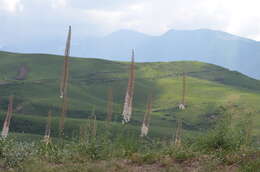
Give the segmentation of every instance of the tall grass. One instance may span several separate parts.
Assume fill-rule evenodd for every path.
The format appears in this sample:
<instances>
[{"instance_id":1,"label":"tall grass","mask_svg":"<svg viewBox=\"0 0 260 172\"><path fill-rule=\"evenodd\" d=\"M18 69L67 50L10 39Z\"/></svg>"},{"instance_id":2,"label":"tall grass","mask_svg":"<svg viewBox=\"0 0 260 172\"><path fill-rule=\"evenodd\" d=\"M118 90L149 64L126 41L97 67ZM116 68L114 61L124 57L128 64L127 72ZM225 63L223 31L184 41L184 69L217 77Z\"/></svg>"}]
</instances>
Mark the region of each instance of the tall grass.
<instances>
[{"instance_id":1,"label":"tall grass","mask_svg":"<svg viewBox=\"0 0 260 172\"><path fill-rule=\"evenodd\" d=\"M227 116L223 116L218 122L215 128L202 136L197 138L187 139L183 139L181 145L170 144L171 140L164 140L140 138L138 133L124 132L128 129L125 125L121 126L121 135L120 133L111 137L107 132L99 133L94 137L90 136L87 141L83 142L75 138L66 141L62 144L56 141L46 144L40 141L36 141L32 143L15 141L9 138L4 140L0 140L0 162L2 162L2 167L7 171L11 168L17 171L32 171L36 165L46 170L45 166L49 168L56 167L56 171L71 171L71 169L65 167L77 165L78 169L75 167L73 171L87 171L87 166L97 164L96 168L101 167L107 171L113 171L114 165L111 161L116 160L123 166L127 165L133 171L137 165L143 168L150 166L159 171L163 169L178 167L179 171L185 171L188 167L192 166L195 171L201 169L208 171L214 169L217 171L224 171L235 166L237 170L245 171L250 170L252 171L257 170L260 160L260 151L251 147L244 149L243 146L244 142L241 142L241 138L245 137L245 133L231 127L229 121L226 120ZM101 166L105 162L110 163L110 166ZM82 164L89 164L83 167ZM193 164L195 161L197 165Z\"/></svg>"},{"instance_id":2,"label":"tall grass","mask_svg":"<svg viewBox=\"0 0 260 172\"><path fill-rule=\"evenodd\" d=\"M141 129L141 137L144 137L148 135L148 133L150 125L151 116L152 110L152 97L150 94L147 99L147 107L145 112L143 121Z\"/></svg>"},{"instance_id":3,"label":"tall grass","mask_svg":"<svg viewBox=\"0 0 260 172\"><path fill-rule=\"evenodd\" d=\"M45 129L44 142L47 144L49 144L51 140L50 141L51 137L50 139L51 133L51 125L52 117L52 113L50 110L48 113L48 116Z\"/></svg>"},{"instance_id":4,"label":"tall grass","mask_svg":"<svg viewBox=\"0 0 260 172\"><path fill-rule=\"evenodd\" d=\"M108 90L108 98L107 103L108 101L107 106L107 121L110 122L112 121L113 115L113 90L114 89L110 88Z\"/></svg>"},{"instance_id":5,"label":"tall grass","mask_svg":"<svg viewBox=\"0 0 260 172\"><path fill-rule=\"evenodd\" d=\"M245 122L245 145L248 146L252 143L252 137L253 121L253 114L252 112L248 112L245 117L246 117Z\"/></svg>"},{"instance_id":6,"label":"tall grass","mask_svg":"<svg viewBox=\"0 0 260 172\"><path fill-rule=\"evenodd\" d=\"M175 145L179 147L181 145L181 141L182 133L183 132L182 129L182 119L178 119L177 122L177 126L176 124L177 128L176 126L175 138L174 141Z\"/></svg>"},{"instance_id":7,"label":"tall grass","mask_svg":"<svg viewBox=\"0 0 260 172\"><path fill-rule=\"evenodd\" d=\"M9 101L7 113L4 121L2 132L1 135L3 139L4 137L4 139L8 136L10 124L13 112L13 96L9 96Z\"/></svg>"},{"instance_id":8,"label":"tall grass","mask_svg":"<svg viewBox=\"0 0 260 172\"><path fill-rule=\"evenodd\" d=\"M59 128L60 135L63 136L64 134L64 127L65 117L67 113L68 109L68 97L67 92L68 88L69 72L69 57L70 53L71 37L71 26L69 26L68 36L67 39L65 51L64 61L63 68L63 72L61 77L60 90L60 97L62 100L62 106Z\"/></svg>"},{"instance_id":9,"label":"tall grass","mask_svg":"<svg viewBox=\"0 0 260 172\"><path fill-rule=\"evenodd\" d=\"M123 109L123 113L122 114L123 118L122 123L124 124L129 122L131 118L132 114L133 106L134 86L135 78L135 63L134 59L135 57L135 53L133 49L132 51L132 61L130 67L129 75L128 84L126 92L124 105Z\"/></svg>"},{"instance_id":10,"label":"tall grass","mask_svg":"<svg viewBox=\"0 0 260 172\"><path fill-rule=\"evenodd\" d=\"M184 110L186 105L185 106L186 101L185 103L186 93L186 75L183 71L182 78L182 97L180 105L179 103L179 108L180 110Z\"/></svg>"}]
</instances>

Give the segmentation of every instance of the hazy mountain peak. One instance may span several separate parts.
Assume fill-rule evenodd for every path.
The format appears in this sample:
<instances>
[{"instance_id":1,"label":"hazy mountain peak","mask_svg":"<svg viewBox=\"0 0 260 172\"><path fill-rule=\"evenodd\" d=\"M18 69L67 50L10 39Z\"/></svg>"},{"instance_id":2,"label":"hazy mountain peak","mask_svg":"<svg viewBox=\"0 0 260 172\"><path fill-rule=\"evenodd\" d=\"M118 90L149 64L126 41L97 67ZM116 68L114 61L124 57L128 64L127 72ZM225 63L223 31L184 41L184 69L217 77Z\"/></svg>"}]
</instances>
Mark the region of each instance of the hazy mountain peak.
<instances>
[{"instance_id":1,"label":"hazy mountain peak","mask_svg":"<svg viewBox=\"0 0 260 172\"><path fill-rule=\"evenodd\" d=\"M195 60L216 64L229 68L233 70L237 70L253 77L260 78L260 73L259 69L260 63L260 49L259 42L220 31L208 29L186 30L179 30L173 29L160 36L152 36L132 30L123 29L100 38L94 38L74 39L73 42L72 53L74 56L87 57L93 57L106 58L112 60L129 60L129 54L132 48L136 48L136 53L138 57L138 61L146 62L157 61ZM2 42L4 46L3 50L27 53L43 53L62 54L62 51L60 47L64 48L64 40L60 41L54 40L54 41L50 39L39 43L39 39L34 42L27 41L25 45L19 41L13 44L6 44L6 42Z\"/></svg>"},{"instance_id":2,"label":"hazy mountain peak","mask_svg":"<svg viewBox=\"0 0 260 172\"><path fill-rule=\"evenodd\" d=\"M236 35L221 31L217 30L207 29L201 28L203 29L187 30L179 30L173 29L169 30L161 36L163 36L165 37L178 35L185 36L192 36L190 37L198 36L204 39L204 38L206 39L210 38L226 40L241 41L253 42L251 41L257 42L255 41L247 38L241 37Z\"/></svg>"},{"instance_id":3,"label":"hazy mountain peak","mask_svg":"<svg viewBox=\"0 0 260 172\"><path fill-rule=\"evenodd\" d=\"M150 36L143 33L137 31L126 29L122 29L111 33L108 35L106 35L110 37L113 36L121 36L125 37L134 36Z\"/></svg>"}]
</instances>

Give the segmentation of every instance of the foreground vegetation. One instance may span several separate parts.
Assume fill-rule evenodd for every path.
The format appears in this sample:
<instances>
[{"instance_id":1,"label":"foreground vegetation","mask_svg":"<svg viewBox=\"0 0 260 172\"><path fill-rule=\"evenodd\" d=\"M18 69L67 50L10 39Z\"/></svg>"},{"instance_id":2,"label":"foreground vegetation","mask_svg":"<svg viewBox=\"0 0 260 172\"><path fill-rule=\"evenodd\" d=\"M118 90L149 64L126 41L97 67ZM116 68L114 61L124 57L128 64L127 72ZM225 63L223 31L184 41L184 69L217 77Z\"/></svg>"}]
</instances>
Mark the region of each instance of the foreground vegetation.
<instances>
[{"instance_id":1,"label":"foreground vegetation","mask_svg":"<svg viewBox=\"0 0 260 172\"><path fill-rule=\"evenodd\" d=\"M200 136L192 137L185 135L182 136L182 145L175 145L172 138L164 139L146 137L142 138L126 126L122 126L120 132L115 135L110 132L110 123L106 124L107 130L101 133L95 133L95 128L87 127L76 137L72 139L64 138L54 138L51 143L47 144L41 140L29 141L18 141L16 136L12 136L5 140L0 140L0 169L4 171L27 172L33 171L44 172L58 172L107 171L189 171L199 171L203 172L212 171L231 171L258 172L260 165L260 151L254 143L250 136L249 123L244 122L239 125L233 125L229 115L224 115L217 123L214 128Z\"/></svg>"}]
</instances>

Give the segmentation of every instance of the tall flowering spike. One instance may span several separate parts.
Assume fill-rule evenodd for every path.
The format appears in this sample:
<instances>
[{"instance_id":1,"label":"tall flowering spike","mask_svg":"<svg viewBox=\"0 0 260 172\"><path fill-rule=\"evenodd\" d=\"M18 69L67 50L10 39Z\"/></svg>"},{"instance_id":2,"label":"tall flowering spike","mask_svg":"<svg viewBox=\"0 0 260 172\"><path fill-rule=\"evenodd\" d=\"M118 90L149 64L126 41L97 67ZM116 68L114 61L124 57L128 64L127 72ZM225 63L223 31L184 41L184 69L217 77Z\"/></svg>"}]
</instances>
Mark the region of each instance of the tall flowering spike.
<instances>
[{"instance_id":1,"label":"tall flowering spike","mask_svg":"<svg viewBox=\"0 0 260 172\"><path fill-rule=\"evenodd\" d=\"M10 96L9 99L8 109L5 120L3 125L3 129L1 134L2 138L6 138L8 136L10 123L13 111L13 96Z\"/></svg>"},{"instance_id":2,"label":"tall flowering spike","mask_svg":"<svg viewBox=\"0 0 260 172\"><path fill-rule=\"evenodd\" d=\"M179 109L182 110L186 109L185 108L185 103L186 89L186 75L183 71L182 78L182 98L180 106L179 104Z\"/></svg>"},{"instance_id":3,"label":"tall flowering spike","mask_svg":"<svg viewBox=\"0 0 260 172\"><path fill-rule=\"evenodd\" d=\"M51 143L50 142L51 128L52 113L50 110L48 113L48 117L46 126L45 131L44 142L47 144Z\"/></svg>"},{"instance_id":4,"label":"tall flowering spike","mask_svg":"<svg viewBox=\"0 0 260 172\"><path fill-rule=\"evenodd\" d=\"M181 144L182 129L182 121L183 120L179 119L177 121L177 126L175 136L175 144L176 146L180 146Z\"/></svg>"},{"instance_id":5,"label":"tall flowering spike","mask_svg":"<svg viewBox=\"0 0 260 172\"><path fill-rule=\"evenodd\" d=\"M122 123L124 124L129 122L131 118L132 114L132 107L134 92L135 73L135 60L134 62L135 55L134 48L132 51L132 60L131 62L129 74L128 87L127 87L125 99L123 111L122 115L123 117Z\"/></svg>"},{"instance_id":6,"label":"tall flowering spike","mask_svg":"<svg viewBox=\"0 0 260 172\"><path fill-rule=\"evenodd\" d=\"M68 36L67 38L65 52L64 60L63 71L61 79L60 88L60 97L62 100L62 109L60 121L59 127L60 133L60 135L63 135L64 133L64 127L65 117L67 113L68 107L68 102L67 91L68 87L69 71L69 57L70 53L71 37L71 26L69 26Z\"/></svg>"},{"instance_id":7,"label":"tall flowering spike","mask_svg":"<svg viewBox=\"0 0 260 172\"><path fill-rule=\"evenodd\" d=\"M93 127L92 134L94 138L96 138L97 132L96 118L96 115L94 115L93 122Z\"/></svg>"},{"instance_id":8,"label":"tall flowering spike","mask_svg":"<svg viewBox=\"0 0 260 172\"><path fill-rule=\"evenodd\" d=\"M68 84L69 72L69 57L70 53L71 37L71 26L69 26L69 29L67 38L65 51L64 56L63 72L62 74L60 86L60 98L63 98L66 93Z\"/></svg>"},{"instance_id":9,"label":"tall flowering spike","mask_svg":"<svg viewBox=\"0 0 260 172\"><path fill-rule=\"evenodd\" d=\"M249 145L251 141L252 137L253 120L251 119L253 119L252 116L252 112L249 112L247 115L246 125L245 130L245 145Z\"/></svg>"},{"instance_id":10,"label":"tall flowering spike","mask_svg":"<svg viewBox=\"0 0 260 172\"><path fill-rule=\"evenodd\" d=\"M108 96L107 111L107 120L108 122L112 121L113 109L113 92L112 88L109 88L108 91Z\"/></svg>"},{"instance_id":11,"label":"tall flowering spike","mask_svg":"<svg viewBox=\"0 0 260 172\"><path fill-rule=\"evenodd\" d=\"M63 136L64 134L64 127L65 119L68 109L68 100L67 96L64 96L62 103L62 107L61 116L59 124L60 136Z\"/></svg>"},{"instance_id":12,"label":"tall flowering spike","mask_svg":"<svg viewBox=\"0 0 260 172\"><path fill-rule=\"evenodd\" d=\"M96 121L95 106L94 106L92 110L92 116L93 120L92 118L92 125L91 127L92 135L95 139L96 138L97 130Z\"/></svg>"},{"instance_id":13,"label":"tall flowering spike","mask_svg":"<svg viewBox=\"0 0 260 172\"><path fill-rule=\"evenodd\" d=\"M143 123L141 129L141 137L144 137L148 135L149 128L150 124L150 120L152 111L152 96L148 96L147 101L147 107L146 111L144 115Z\"/></svg>"}]
</instances>

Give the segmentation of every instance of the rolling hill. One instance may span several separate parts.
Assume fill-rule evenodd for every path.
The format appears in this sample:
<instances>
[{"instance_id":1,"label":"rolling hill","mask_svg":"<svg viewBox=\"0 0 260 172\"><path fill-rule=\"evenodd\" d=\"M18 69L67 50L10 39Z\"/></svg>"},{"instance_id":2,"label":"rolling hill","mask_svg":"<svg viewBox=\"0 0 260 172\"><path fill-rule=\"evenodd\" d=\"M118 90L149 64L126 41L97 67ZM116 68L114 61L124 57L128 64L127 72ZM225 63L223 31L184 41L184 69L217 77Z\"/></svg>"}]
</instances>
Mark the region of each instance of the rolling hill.
<instances>
[{"instance_id":1,"label":"rolling hill","mask_svg":"<svg viewBox=\"0 0 260 172\"><path fill-rule=\"evenodd\" d=\"M147 96L153 94L153 109L151 125L151 135L171 137L175 128L176 118L182 118L184 121L184 126L185 132L190 133L203 131L213 126L216 118L220 115L221 106L227 106L232 107L234 121L238 123L245 119L248 111L254 112L254 136L260 136L260 127L256 124L260 122L260 108L257 103L260 102L260 81L248 77L238 72L229 70L215 65L193 61L180 61L176 62L163 62L137 63L136 67L137 68L134 101L134 108L133 119L129 126L138 131L142 120L145 109ZM38 134L42 134L44 130L47 113L50 109L53 111L54 119L54 123L57 123L60 110L59 87L59 80L63 62L63 56L39 54L23 54L0 52L0 98L1 120L7 107L7 99L10 94L15 96L14 104L15 114L11 126L11 131ZM107 95L109 87L113 89L114 108L113 119L115 128L121 126L121 114L124 97L127 84L129 63L123 62L89 58L70 58L69 108L68 119L66 125L68 132L76 129L76 126L85 122L87 118L91 116L92 109L95 108L100 127L106 117ZM181 99L182 83L181 72L187 72L187 98L186 96L187 109L182 111L177 108ZM57 126L54 125L54 130L57 134Z\"/></svg>"}]
</instances>

